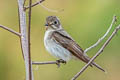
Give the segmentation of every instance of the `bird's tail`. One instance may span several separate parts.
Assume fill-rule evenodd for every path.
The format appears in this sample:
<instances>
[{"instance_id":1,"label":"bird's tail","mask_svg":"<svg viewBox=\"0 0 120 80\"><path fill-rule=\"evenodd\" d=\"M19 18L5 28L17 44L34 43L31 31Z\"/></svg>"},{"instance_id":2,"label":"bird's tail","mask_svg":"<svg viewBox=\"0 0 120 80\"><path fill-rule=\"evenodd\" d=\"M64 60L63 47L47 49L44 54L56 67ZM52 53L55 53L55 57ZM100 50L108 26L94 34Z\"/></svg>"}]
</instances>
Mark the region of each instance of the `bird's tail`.
<instances>
[{"instance_id":1,"label":"bird's tail","mask_svg":"<svg viewBox=\"0 0 120 80\"><path fill-rule=\"evenodd\" d=\"M92 64L93 65L102 71L105 72L105 70L100 66L94 62L93 61L90 65L92 68ZM85 62L87 63L91 60L90 59L87 55L84 55Z\"/></svg>"},{"instance_id":2,"label":"bird's tail","mask_svg":"<svg viewBox=\"0 0 120 80\"><path fill-rule=\"evenodd\" d=\"M100 66L94 62L92 62L92 66L93 65L104 72L106 71Z\"/></svg>"}]
</instances>

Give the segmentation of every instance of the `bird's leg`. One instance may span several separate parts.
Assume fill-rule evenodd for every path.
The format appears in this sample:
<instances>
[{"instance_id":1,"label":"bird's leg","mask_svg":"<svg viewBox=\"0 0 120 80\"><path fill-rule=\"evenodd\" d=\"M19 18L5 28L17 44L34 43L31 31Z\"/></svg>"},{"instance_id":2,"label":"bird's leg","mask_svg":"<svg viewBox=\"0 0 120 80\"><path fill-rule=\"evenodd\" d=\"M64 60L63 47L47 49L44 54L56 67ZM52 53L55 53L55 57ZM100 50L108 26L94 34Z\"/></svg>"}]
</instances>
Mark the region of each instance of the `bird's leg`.
<instances>
[{"instance_id":1,"label":"bird's leg","mask_svg":"<svg viewBox=\"0 0 120 80\"><path fill-rule=\"evenodd\" d=\"M65 63L67 62L62 59L57 60L59 61L57 62L62 63L67 64Z\"/></svg>"},{"instance_id":2,"label":"bird's leg","mask_svg":"<svg viewBox=\"0 0 120 80\"><path fill-rule=\"evenodd\" d=\"M60 60L56 60L56 64L58 65L58 69L60 67L60 63L62 63L66 64L66 61L62 60L64 59L58 59Z\"/></svg>"}]
</instances>

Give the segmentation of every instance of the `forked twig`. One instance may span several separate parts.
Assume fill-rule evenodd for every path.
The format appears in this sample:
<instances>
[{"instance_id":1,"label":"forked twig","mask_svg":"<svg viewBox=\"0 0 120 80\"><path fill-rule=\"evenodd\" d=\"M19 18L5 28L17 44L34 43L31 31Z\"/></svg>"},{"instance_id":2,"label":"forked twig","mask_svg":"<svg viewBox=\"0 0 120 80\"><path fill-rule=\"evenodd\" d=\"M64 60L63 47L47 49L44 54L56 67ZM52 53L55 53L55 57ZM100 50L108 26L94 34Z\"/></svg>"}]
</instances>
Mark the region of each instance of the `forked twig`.
<instances>
[{"instance_id":1,"label":"forked twig","mask_svg":"<svg viewBox=\"0 0 120 80\"><path fill-rule=\"evenodd\" d=\"M45 1L46 0L41 0L37 2L32 4L31 7L33 7ZM24 7L24 10L26 10L30 8L30 6L26 6L28 7Z\"/></svg>"},{"instance_id":2,"label":"forked twig","mask_svg":"<svg viewBox=\"0 0 120 80\"><path fill-rule=\"evenodd\" d=\"M120 25L118 25L115 29L111 35L103 45L96 54L96 55L92 57L90 61L80 70L81 71L77 73L71 80L76 80L87 68L97 57L98 56L102 53L104 49L115 35L120 28Z\"/></svg>"},{"instance_id":3,"label":"forked twig","mask_svg":"<svg viewBox=\"0 0 120 80\"><path fill-rule=\"evenodd\" d=\"M46 10L50 12L55 12L56 13L64 11L64 9L58 10L56 10L50 9L41 4L43 1L45 1L45 0L41 0L39 1L35 2L37 3L32 4L31 8L32 7L33 7L37 5L39 5L45 9ZM30 6L26 6L28 7L24 7L24 10L26 10L30 8Z\"/></svg>"},{"instance_id":4,"label":"forked twig","mask_svg":"<svg viewBox=\"0 0 120 80\"><path fill-rule=\"evenodd\" d=\"M0 27L14 34L18 36L22 36L21 35L20 33L13 30L5 26L1 25L0 26Z\"/></svg>"},{"instance_id":5,"label":"forked twig","mask_svg":"<svg viewBox=\"0 0 120 80\"><path fill-rule=\"evenodd\" d=\"M84 53L86 53L90 50L95 47L107 36L111 29L114 23L117 21L116 16L113 16L113 19L110 26L107 31L104 35L105 36L103 36L94 44L88 48L84 50Z\"/></svg>"}]
</instances>

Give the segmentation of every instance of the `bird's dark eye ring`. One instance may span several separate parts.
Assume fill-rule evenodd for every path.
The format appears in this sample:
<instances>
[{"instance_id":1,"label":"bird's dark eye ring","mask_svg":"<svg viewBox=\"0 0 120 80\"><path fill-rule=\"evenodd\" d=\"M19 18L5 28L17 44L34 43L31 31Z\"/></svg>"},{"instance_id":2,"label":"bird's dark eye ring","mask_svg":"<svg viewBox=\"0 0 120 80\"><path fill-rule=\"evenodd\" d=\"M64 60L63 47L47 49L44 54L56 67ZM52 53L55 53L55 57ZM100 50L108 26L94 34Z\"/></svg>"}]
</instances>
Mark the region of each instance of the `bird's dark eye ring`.
<instances>
[{"instance_id":1,"label":"bird's dark eye ring","mask_svg":"<svg viewBox=\"0 0 120 80\"><path fill-rule=\"evenodd\" d=\"M54 24L57 24L57 21L54 21Z\"/></svg>"}]
</instances>

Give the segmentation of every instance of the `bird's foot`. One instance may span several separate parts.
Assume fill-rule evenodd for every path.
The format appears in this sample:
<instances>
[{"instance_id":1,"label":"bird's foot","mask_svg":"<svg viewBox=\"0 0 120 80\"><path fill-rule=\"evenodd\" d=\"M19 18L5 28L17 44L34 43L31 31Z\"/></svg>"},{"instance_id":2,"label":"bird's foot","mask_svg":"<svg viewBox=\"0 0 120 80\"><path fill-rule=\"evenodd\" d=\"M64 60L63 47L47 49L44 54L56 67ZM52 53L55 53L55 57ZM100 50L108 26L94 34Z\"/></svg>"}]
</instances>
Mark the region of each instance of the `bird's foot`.
<instances>
[{"instance_id":1,"label":"bird's foot","mask_svg":"<svg viewBox=\"0 0 120 80\"><path fill-rule=\"evenodd\" d=\"M59 68L60 67L60 63L66 64L66 61L65 61L61 59L57 60L56 59L56 64L58 67Z\"/></svg>"}]
</instances>

